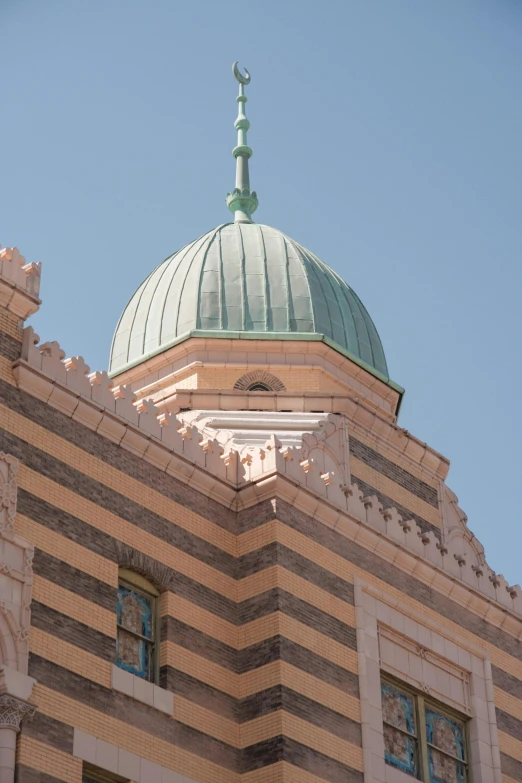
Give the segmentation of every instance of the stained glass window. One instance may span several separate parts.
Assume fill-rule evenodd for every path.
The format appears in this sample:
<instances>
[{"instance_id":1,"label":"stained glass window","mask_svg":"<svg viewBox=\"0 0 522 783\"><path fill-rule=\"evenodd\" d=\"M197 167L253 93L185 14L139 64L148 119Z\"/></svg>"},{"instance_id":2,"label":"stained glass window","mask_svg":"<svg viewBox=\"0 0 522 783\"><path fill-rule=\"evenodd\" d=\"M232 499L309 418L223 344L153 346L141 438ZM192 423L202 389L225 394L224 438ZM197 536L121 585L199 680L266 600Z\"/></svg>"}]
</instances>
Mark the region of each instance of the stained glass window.
<instances>
[{"instance_id":1,"label":"stained glass window","mask_svg":"<svg viewBox=\"0 0 522 783\"><path fill-rule=\"evenodd\" d=\"M154 658L155 648L155 596L137 586L125 581L120 581L117 597L117 654L116 661L117 665L138 676L148 680L154 680L155 672Z\"/></svg>"},{"instance_id":2,"label":"stained glass window","mask_svg":"<svg viewBox=\"0 0 522 783\"><path fill-rule=\"evenodd\" d=\"M381 693L385 750L385 759L387 763L413 776L417 776L417 749L415 707L413 696L401 691L389 684L382 682L381 687Z\"/></svg>"},{"instance_id":3,"label":"stained glass window","mask_svg":"<svg viewBox=\"0 0 522 783\"><path fill-rule=\"evenodd\" d=\"M428 747L429 779L430 783L465 783L465 736L463 724L427 706L425 711L426 721L426 736Z\"/></svg>"},{"instance_id":4,"label":"stained glass window","mask_svg":"<svg viewBox=\"0 0 522 783\"><path fill-rule=\"evenodd\" d=\"M451 713L441 709L423 695L392 681L381 681L381 697L383 720L383 731L386 763L426 783L468 783L466 747L466 727L464 722Z\"/></svg>"}]
</instances>

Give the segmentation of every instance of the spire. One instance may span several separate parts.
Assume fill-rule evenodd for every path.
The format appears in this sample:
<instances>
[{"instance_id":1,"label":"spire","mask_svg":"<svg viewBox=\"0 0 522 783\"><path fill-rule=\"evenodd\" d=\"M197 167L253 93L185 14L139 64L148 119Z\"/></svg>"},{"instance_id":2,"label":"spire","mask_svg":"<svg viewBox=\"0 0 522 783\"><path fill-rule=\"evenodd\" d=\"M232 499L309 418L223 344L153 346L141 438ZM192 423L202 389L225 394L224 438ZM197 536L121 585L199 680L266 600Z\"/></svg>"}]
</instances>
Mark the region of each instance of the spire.
<instances>
[{"instance_id":1,"label":"spire","mask_svg":"<svg viewBox=\"0 0 522 783\"><path fill-rule=\"evenodd\" d=\"M250 191L249 170L249 159L252 155L252 150L247 145L247 134L250 124L245 114L245 106L247 99L244 93L244 86L250 83L250 73L245 68L245 75L240 74L236 61L233 65L233 73L239 84L239 94L237 98L238 106L238 116L234 124L238 134L237 146L233 150L233 155L236 160L236 179L235 188L232 193L228 193L226 198L227 206L234 215L234 222L252 222L251 216L258 206L258 201L256 193Z\"/></svg>"}]
</instances>

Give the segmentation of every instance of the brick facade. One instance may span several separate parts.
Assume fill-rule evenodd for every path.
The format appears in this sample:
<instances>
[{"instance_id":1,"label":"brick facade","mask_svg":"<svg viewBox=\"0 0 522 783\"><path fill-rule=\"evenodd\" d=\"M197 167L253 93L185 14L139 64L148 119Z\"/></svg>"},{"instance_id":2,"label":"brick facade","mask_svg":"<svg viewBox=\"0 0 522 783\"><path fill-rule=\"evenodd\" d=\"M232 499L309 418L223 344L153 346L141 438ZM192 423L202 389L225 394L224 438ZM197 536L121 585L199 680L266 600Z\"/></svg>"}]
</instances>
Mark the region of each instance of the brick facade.
<instances>
[{"instance_id":1,"label":"brick facade","mask_svg":"<svg viewBox=\"0 0 522 783\"><path fill-rule=\"evenodd\" d=\"M522 782L522 618L504 625L505 610L478 594L464 606L460 597L397 558L392 561L324 521L275 492L246 507L226 506L18 387L11 368L22 355L22 322L5 312L0 319L0 450L19 460L16 532L34 546L28 676L36 681L29 701L37 707L33 720L23 720L17 744L17 782L22 783L82 783L82 765L93 737L95 759L106 758L109 772L116 747L125 763L172 781L189 779L201 783L366 783L354 584L360 578L445 629L483 650L491 664L502 783ZM160 592L160 686L174 695L172 715L115 689L111 674L116 652L116 593L120 566L145 576ZM359 427L349 438L351 478L367 496L373 496L441 541L443 526L439 480L422 465ZM300 383L289 373L279 376L288 391L300 392ZM222 383L231 388L239 374L230 372Z\"/></svg>"}]
</instances>

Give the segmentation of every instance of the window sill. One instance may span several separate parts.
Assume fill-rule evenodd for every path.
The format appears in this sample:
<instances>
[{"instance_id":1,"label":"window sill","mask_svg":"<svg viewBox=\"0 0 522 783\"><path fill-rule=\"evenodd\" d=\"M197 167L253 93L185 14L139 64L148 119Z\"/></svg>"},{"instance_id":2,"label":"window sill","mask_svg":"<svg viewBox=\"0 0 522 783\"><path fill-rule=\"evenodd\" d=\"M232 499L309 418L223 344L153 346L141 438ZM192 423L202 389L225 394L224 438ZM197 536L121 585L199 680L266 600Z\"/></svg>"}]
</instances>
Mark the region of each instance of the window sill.
<instances>
[{"instance_id":1,"label":"window sill","mask_svg":"<svg viewBox=\"0 0 522 783\"><path fill-rule=\"evenodd\" d=\"M131 697L172 717L173 711L173 694L166 690L131 673L114 664L112 665L111 682L112 689Z\"/></svg>"},{"instance_id":2,"label":"window sill","mask_svg":"<svg viewBox=\"0 0 522 783\"><path fill-rule=\"evenodd\" d=\"M386 764L385 767L385 783L420 783L418 779L390 765Z\"/></svg>"}]
</instances>

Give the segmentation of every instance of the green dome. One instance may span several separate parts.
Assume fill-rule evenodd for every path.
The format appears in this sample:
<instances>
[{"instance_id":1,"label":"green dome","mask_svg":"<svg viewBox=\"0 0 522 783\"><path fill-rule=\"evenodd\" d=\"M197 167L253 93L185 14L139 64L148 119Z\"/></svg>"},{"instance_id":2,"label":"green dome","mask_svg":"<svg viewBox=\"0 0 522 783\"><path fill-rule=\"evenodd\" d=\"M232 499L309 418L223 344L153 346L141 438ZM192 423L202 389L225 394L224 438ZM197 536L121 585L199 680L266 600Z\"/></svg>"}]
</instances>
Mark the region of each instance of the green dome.
<instances>
[{"instance_id":1,"label":"green dome","mask_svg":"<svg viewBox=\"0 0 522 783\"><path fill-rule=\"evenodd\" d=\"M191 336L206 336L236 338L322 340L387 381L387 366L380 338L368 313L355 293L335 272L309 251L274 228L250 222L236 222L221 225L167 258L142 283L123 312L115 333L111 350L110 373L115 374L154 355Z\"/></svg>"}]
</instances>

